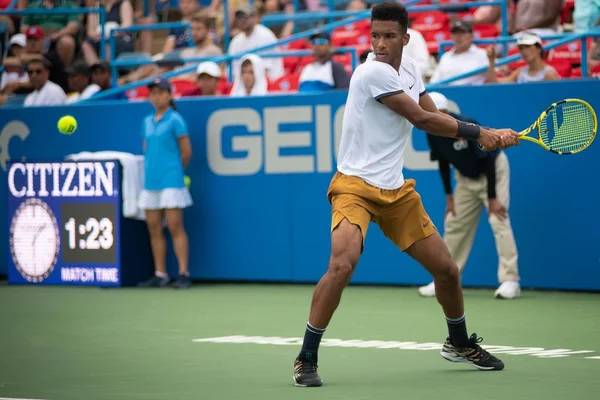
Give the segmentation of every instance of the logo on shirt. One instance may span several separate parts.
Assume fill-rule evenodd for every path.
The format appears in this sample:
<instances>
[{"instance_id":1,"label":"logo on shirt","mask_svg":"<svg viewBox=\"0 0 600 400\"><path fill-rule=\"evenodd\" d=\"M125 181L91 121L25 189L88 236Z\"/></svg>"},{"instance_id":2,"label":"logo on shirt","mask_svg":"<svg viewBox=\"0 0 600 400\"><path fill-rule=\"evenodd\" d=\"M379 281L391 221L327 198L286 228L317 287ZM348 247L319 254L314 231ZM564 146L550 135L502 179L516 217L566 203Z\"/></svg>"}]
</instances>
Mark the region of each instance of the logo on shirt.
<instances>
[{"instance_id":1,"label":"logo on shirt","mask_svg":"<svg viewBox=\"0 0 600 400\"><path fill-rule=\"evenodd\" d=\"M462 139L461 139L454 141L453 146L454 150L459 151L467 149L468 147L469 146L467 141Z\"/></svg>"}]
</instances>

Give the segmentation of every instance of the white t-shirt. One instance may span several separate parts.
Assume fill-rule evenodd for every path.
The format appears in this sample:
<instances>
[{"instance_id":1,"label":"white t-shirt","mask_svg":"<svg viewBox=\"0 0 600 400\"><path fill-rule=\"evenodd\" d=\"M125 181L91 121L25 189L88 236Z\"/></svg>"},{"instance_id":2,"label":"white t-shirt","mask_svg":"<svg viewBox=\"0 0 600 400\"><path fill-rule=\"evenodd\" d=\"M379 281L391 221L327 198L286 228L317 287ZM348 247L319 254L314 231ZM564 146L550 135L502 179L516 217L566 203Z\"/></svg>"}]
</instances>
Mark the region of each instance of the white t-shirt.
<instances>
[{"instance_id":1,"label":"white t-shirt","mask_svg":"<svg viewBox=\"0 0 600 400\"><path fill-rule=\"evenodd\" d=\"M410 36L409 44L404 47L403 54L408 56L415 60L422 74L430 75L431 66L430 55L425 38L420 32L410 28L406 29Z\"/></svg>"},{"instance_id":2,"label":"white t-shirt","mask_svg":"<svg viewBox=\"0 0 600 400\"><path fill-rule=\"evenodd\" d=\"M62 88L58 85L51 81L47 81L45 85L39 90L36 90L31 93L25 98L24 105L25 107L32 106L61 105L65 104L66 100L66 95Z\"/></svg>"},{"instance_id":3,"label":"white t-shirt","mask_svg":"<svg viewBox=\"0 0 600 400\"><path fill-rule=\"evenodd\" d=\"M67 97L66 104L70 104L78 101L81 100L89 98L96 93L100 91L100 87L96 84L90 84L80 93L75 93L71 94Z\"/></svg>"},{"instance_id":4,"label":"white t-shirt","mask_svg":"<svg viewBox=\"0 0 600 400\"><path fill-rule=\"evenodd\" d=\"M474 70L483 67L487 67L489 63L486 50L472 45L466 52L456 54L454 50L444 53L430 81L432 83L448 79ZM486 75L486 71L476 75L456 81L450 83L450 85L481 84L485 83Z\"/></svg>"},{"instance_id":5,"label":"white t-shirt","mask_svg":"<svg viewBox=\"0 0 600 400\"><path fill-rule=\"evenodd\" d=\"M228 54L234 54L271 44L276 42L277 38L273 32L263 25L257 24L250 35L248 36L243 32L238 33L232 40L228 50ZM268 77L272 82L283 76L285 72L284 70L283 61L281 58L265 58L264 61ZM237 59L232 62L233 74L235 75L239 69L239 61L241 60ZM274 48L266 51L271 52L276 51L278 49Z\"/></svg>"},{"instance_id":6,"label":"white t-shirt","mask_svg":"<svg viewBox=\"0 0 600 400\"><path fill-rule=\"evenodd\" d=\"M374 60L370 60L358 66L351 78L344 115L338 158L338 171L346 175L356 176L381 189L391 190L399 188L404 184L403 169L403 156L409 135L411 135L413 126L407 119L396 113L377 100L390 95L405 92L417 103L421 94L425 93L425 87L419 70L415 61L404 55L399 73L389 64Z\"/></svg>"}]
</instances>

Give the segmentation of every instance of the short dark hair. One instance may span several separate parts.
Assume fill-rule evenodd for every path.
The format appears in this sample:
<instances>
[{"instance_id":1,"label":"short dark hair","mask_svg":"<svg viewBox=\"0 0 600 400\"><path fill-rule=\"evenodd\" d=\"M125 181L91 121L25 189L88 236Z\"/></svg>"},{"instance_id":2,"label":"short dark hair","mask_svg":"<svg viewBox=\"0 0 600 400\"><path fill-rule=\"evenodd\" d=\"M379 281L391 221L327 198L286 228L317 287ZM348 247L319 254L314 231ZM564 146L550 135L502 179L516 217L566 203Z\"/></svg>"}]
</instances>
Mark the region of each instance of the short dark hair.
<instances>
[{"instance_id":1,"label":"short dark hair","mask_svg":"<svg viewBox=\"0 0 600 400\"><path fill-rule=\"evenodd\" d=\"M379 21L395 21L399 23L403 32L407 31L409 21L408 18L408 13L406 9L403 5L396 3L382 3L375 5L372 9L371 22L378 20Z\"/></svg>"}]
</instances>

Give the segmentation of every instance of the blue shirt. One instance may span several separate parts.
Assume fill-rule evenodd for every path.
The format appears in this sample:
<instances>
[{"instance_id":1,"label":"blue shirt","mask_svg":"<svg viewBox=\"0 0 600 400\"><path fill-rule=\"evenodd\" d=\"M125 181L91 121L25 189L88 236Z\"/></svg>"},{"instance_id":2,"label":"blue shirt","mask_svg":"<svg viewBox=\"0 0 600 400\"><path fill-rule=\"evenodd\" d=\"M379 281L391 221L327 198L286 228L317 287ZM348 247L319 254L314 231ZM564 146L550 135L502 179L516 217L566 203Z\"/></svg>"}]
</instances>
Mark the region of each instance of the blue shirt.
<instances>
[{"instance_id":1,"label":"blue shirt","mask_svg":"<svg viewBox=\"0 0 600 400\"><path fill-rule=\"evenodd\" d=\"M143 136L146 141L144 189L149 190L161 190L169 188L185 188L183 167L181 163L178 139L188 134L188 130L186 122L180 114L172 109L170 109L156 122L154 114L146 116L143 122L142 132Z\"/></svg>"}]
</instances>

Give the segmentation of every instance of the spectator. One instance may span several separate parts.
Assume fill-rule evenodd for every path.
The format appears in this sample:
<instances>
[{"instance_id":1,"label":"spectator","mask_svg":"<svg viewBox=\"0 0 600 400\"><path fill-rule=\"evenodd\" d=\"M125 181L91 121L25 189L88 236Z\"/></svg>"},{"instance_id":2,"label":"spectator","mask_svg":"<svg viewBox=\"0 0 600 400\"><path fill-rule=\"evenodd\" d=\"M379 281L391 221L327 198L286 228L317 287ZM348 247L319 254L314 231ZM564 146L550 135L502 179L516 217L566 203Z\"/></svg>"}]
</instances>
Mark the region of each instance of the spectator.
<instances>
[{"instance_id":1,"label":"spectator","mask_svg":"<svg viewBox=\"0 0 600 400\"><path fill-rule=\"evenodd\" d=\"M106 13L105 35L109 36L111 26L124 28L133 25L134 12L130 0L100 0L99 3L104 6ZM85 61L90 65L97 63L99 59L98 55L99 51L101 30L97 14L89 14L86 31L87 38L82 44L82 50ZM120 32L116 34L115 43L115 52L117 56L124 52L131 52L134 48L132 38L130 34L126 32ZM106 59L110 58L110 46L106 42Z\"/></svg>"},{"instance_id":2,"label":"spectator","mask_svg":"<svg viewBox=\"0 0 600 400\"><path fill-rule=\"evenodd\" d=\"M22 66L6 66L5 71L1 74L0 85L0 90L4 89L9 83L14 82L20 84L28 82L29 78L25 70ZM16 34L11 37L8 44L8 49L7 56L19 59L19 58L26 53L26 38L24 34Z\"/></svg>"},{"instance_id":3,"label":"spectator","mask_svg":"<svg viewBox=\"0 0 600 400\"><path fill-rule=\"evenodd\" d=\"M573 15L573 19L575 24L575 30L577 33L586 32L597 26L600 21L600 0L577 0L575 3L575 7Z\"/></svg>"},{"instance_id":4,"label":"spectator","mask_svg":"<svg viewBox=\"0 0 600 400\"><path fill-rule=\"evenodd\" d=\"M90 78L91 74L90 67L83 61L76 61L71 67L67 68L69 87L71 91L67 97L66 103L69 104L80 100L87 99L100 90L100 87L94 83L90 83Z\"/></svg>"},{"instance_id":5,"label":"spectator","mask_svg":"<svg viewBox=\"0 0 600 400\"><path fill-rule=\"evenodd\" d=\"M191 286L189 274L189 246L188 237L184 228L183 210L193 204L192 198L185 184L184 170L188 165L192 155L192 151L188 128L184 119L175 109L172 96L172 87L167 80L159 78L149 85L150 99L154 112L143 119L143 132L145 164L144 173L144 186L139 198L139 208L145 210L146 220L149 232L155 268L155 276L139 285L146 287L166 287L171 281L166 269L166 242L163 230L164 219L173 241L173 245L179 268L179 276L174 285L175 288L187 288Z\"/></svg>"},{"instance_id":6,"label":"spectator","mask_svg":"<svg viewBox=\"0 0 600 400\"><path fill-rule=\"evenodd\" d=\"M44 54L45 46L44 42L46 37L43 30L37 26L29 26L25 32L26 40L26 45L25 52L18 56L6 58L3 64L6 67L20 67L26 64L31 60L44 58L49 61L50 67L50 80L60 86L64 91L68 89L67 78L64 65L61 59L55 51L51 50ZM2 89L6 93L13 93L23 89L31 88L30 82L11 82Z\"/></svg>"},{"instance_id":7,"label":"spectator","mask_svg":"<svg viewBox=\"0 0 600 400\"><path fill-rule=\"evenodd\" d=\"M486 52L484 49L479 48L473 44L473 31L471 25L463 21L458 21L453 24L451 30L454 47L451 51L444 53L430 81L432 83L448 79L471 71L478 68L487 66L489 64ZM462 79L450 83L450 85L473 84L483 84L485 81L485 73L482 73Z\"/></svg>"},{"instance_id":8,"label":"spectator","mask_svg":"<svg viewBox=\"0 0 600 400\"><path fill-rule=\"evenodd\" d=\"M268 85L264 62L259 56L252 54L248 54L241 59L240 70L234 76L234 83L231 92L231 96L248 96L263 95L267 94Z\"/></svg>"},{"instance_id":9,"label":"spectator","mask_svg":"<svg viewBox=\"0 0 600 400\"><path fill-rule=\"evenodd\" d=\"M91 74L91 79L94 84L98 85L100 89L99 92L108 90L112 88L112 84L111 79L112 75L110 65L107 61L100 61L91 66L90 70ZM104 97L103 96L103 100L120 100L127 99L125 92L121 92L110 96Z\"/></svg>"},{"instance_id":10,"label":"spectator","mask_svg":"<svg viewBox=\"0 0 600 400\"><path fill-rule=\"evenodd\" d=\"M600 38L594 38L591 46L588 52L588 68L591 72L594 68L600 64ZM595 27L600 26L600 18L596 23Z\"/></svg>"},{"instance_id":11,"label":"spectator","mask_svg":"<svg viewBox=\"0 0 600 400\"><path fill-rule=\"evenodd\" d=\"M49 61L44 58L30 60L27 65L27 71L33 91L25 98L24 107L35 106L60 105L65 104L66 96L62 88L49 80L50 69L51 65Z\"/></svg>"},{"instance_id":12,"label":"spectator","mask_svg":"<svg viewBox=\"0 0 600 400\"><path fill-rule=\"evenodd\" d=\"M169 33L162 50L163 54L167 54L175 50L180 50L189 47L192 40L192 27L188 28L172 28ZM200 7L197 0L179 0L179 8L181 15L181 22L185 22L192 23L192 18L200 9Z\"/></svg>"},{"instance_id":13,"label":"spectator","mask_svg":"<svg viewBox=\"0 0 600 400\"><path fill-rule=\"evenodd\" d=\"M540 37L532 33L524 32L519 35L517 43L520 53L523 59L527 64L526 66L517 68L506 77L497 77L495 69L495 62L496 54L494 46L490 46L488 50L489 64L487 75L488 82L511 82L524 83L548 80L559 80L560 76L554 68L543 61L543 54L542 41Z\"/></svg>"},{"instance_id":14,"label":"spectator","mask_svg":"<svg viewBox=\"0 0 600 400\"><path fill-rule=\"evenodd\" d=\"M21 15L0 15L0 23L4 23L6 26L8 35L13 35L18 28L17 24L18 25L21 19ZM12 4L13 0L0 0L0 10L5 10ZM26 8L27 0L19 0L15 8L16 9L22 9ZM0 42L4 43L4 39ZM3 39L1 34L0 39Z\"/></svg>"},{"instance_id":15,"label":"spectator","mask_svg":"<svg viewBox=\"0 0 600 400\"><path fill-rule=\"evenodd\" d=\"M410 35L410 39L408 43L404 48L403 54L406 54L416 62L422 75L429 77L432 73L430 55L425 38L419 31L411 28L407 28L407 33Z\"/></svg>"},{"instance_id":16,"label":"spectator","mask_svg":"<svg viewBox=\"0 0 600 400\"><path fill-rule=\"evenodd\" d=\"M50 49L55 49L64 66L69 66L73 62L76 50L77 38L81 26L80 21L80 15L74 14L50 14L25 15L22 20L21 31L25 33L30 26L39 26L51 42ZM54 8L60 8L75 9L79 8L78 4L72 0L38 0L29 2L27 10L51 10Z\"/></svg>"},{"instance_id":17,"label":"spectator","mask_svg":"<svg viewBox=\"0 0 600 400\"><path fill-rule=\"evenodd\" d=\"M231 41L228 51L229 54L235 54L274 43L278 40L273 32L266 27L258 23L258 18L255 9L246 3L238 8L235 15L236 20L241 30ZM264 62L269 80L275 81L284 75L283 59L279 58L270 58ZM232 62L234 74L240 70L240 60L236 60Z\"/></svg>"},{"instance_id":18,"label":"spectator","mask_svg":"<svg viewBox=\"0 0 600 400\"><path fill-rule=\"evenodd\" d=\"M348 89L350 78L343 65L336 61L332 60L331 41L330 35L326 32L318 32L309 37L313 47L313 54L315 61L305 66L301 72L299 80L299 92L318 91L326 91L336 89Z\"/></svg>"},{"instance_id":19,"label":"spectator","mask_svg":"<svg viewBox=\"0 0 600 400\"><path fill-rule=\"evenodd\" d=\"M203 62L198 65L196 73L197 75L197 87L192 89L187 90L182 93L182 97L193 96L212 96L219 95L218 89L219 81L221 77L221 69L215 62Z\"/></svg>"},{"instance_id":20,"label":"spectator","mask_svg":"<svg viewBox=\"0 0 600 400\"><path fill-rule=\"evenodd\" d=\"M209 35L209 19L198 12L192 18L192 22L191 26L192 30L192 36L195 46L193 47L188 47L182 50L181 55L181 59L190 58L196 58L216 56L222 55L222 50L213 43ZM192 72L176 77L179 79L184 79L195 80L197 75ZM186 67L197 64L199 62L192 62L184 64Z\"/></svg>"},{"instance_id":21,"label":"spectator","mask_svg":"<svg viewBox=\"0 0 600 400\"><path fill-rule=\"evenodd\" d=\"M559 31L561 14L565 0L520 0L516 3L515 14L511 31L513 33L524 31L528 31L536 34L540 36L549 35L554 35Z\"/></svg>"}]
</instances>

